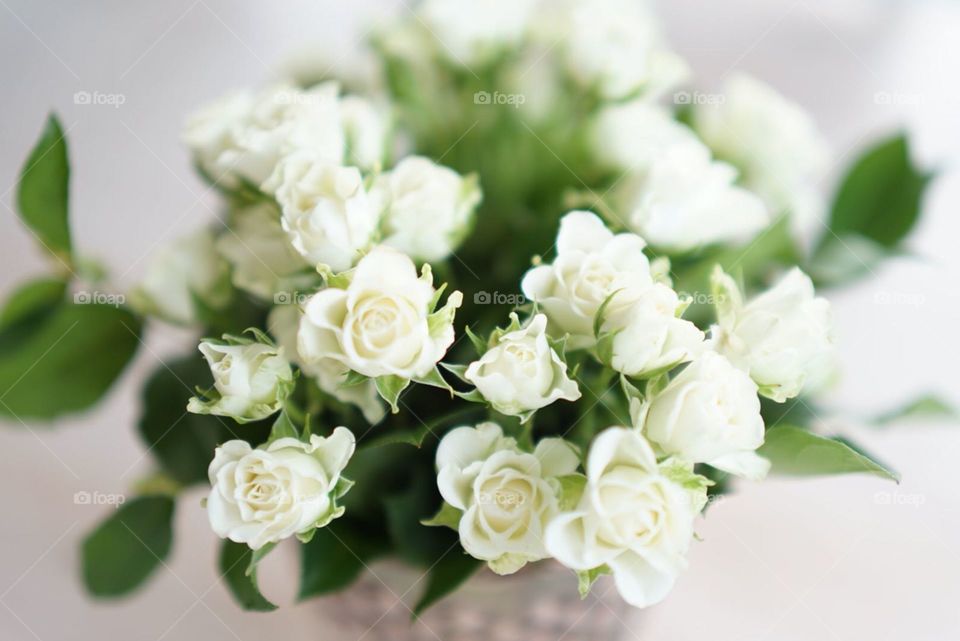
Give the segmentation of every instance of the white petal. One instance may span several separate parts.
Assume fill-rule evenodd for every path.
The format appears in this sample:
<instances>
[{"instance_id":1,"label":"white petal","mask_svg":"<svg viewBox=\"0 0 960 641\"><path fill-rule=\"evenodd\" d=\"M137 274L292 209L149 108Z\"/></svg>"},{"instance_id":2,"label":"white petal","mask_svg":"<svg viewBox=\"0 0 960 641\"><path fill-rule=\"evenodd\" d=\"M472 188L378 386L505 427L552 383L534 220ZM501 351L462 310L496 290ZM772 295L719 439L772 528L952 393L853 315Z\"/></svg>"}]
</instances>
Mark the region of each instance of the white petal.
<instances>
[{"instance_id":1,"label":"white petal","mask_svg":"<svg viewBox=\"0 0 960 641\"><path fill-rule=\"evenodd\" d=\"M751 451L745 451L726 455L707 462L711 466L737 476L753 481L765 479L769 471L771 464L769 460Z\"/></svg>"},{"instance_id":2,"label":"white petal","mask_svg":"<svg viewBox=\"0 0 960 641\"><path fill-rule=\"evenodd\" d=\"M619 593L629 604L641 608L650 606L662 600L672 588L675 582L676 574L664 572L656 568L639 555L628 551L607 563L613 571L615 583Z\"/></svg>"},{"instance_id":3,"label":"white petal","mask_svg":"<svg viewBox=\"0 0 960 641\"><path fill-rule=\"evenodd\" d=\"M543 477L553 477L566 475L575 472L579 464L579 455L571 444L560 438L545 438L540 441L535 448L534 455L540 462Z\"/></svg>"}]
</instances>

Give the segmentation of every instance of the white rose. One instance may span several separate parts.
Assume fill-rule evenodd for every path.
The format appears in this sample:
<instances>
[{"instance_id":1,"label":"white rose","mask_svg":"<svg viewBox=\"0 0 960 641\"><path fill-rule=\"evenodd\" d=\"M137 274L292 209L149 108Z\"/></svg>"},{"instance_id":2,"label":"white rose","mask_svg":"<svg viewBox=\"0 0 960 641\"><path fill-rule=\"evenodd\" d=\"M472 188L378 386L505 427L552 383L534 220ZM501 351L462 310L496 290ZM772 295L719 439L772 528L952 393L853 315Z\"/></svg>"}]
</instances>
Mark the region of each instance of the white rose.
<instances>
[{"instance_id":1,"label":"white rose","mask_svg":"<svg viewBox=\"0 0 960 641\"><path fill-rule=\"evenodd\" d=\"M509 47L516 46L525 36L539 0L426 0L418 9L419 16L428 31L437 41L437 50L456 64L466 67L485 64Z\"/></svg>"},{"instance_id":2,"label":"white rose","mask_svg":"<svg viewBox=\"0 0 960 641\"><path fill-rule=\"evenodd\" d=\"M716 153L741 169L745 185L762 196L775 214L790 213L798 227L802 228L822 215L825 205L817 187L829 164L829 148L812 119L800 106L791 102L770 87L749 76L739 74L733 76L725 83L722 102L698 106L694 113L695 127L704 140Z\"/></svg>"},{"instance_id":3,"label":"white rose","mask_svg":"<svg viewBox=\"0 0 960 641\"><path fill-rule=\"evenodd\" d=\"M214 379L214 389L209 393L211 397L207 401L196 397L189 399L188 411L199 414L212 414L231 417L240 422L260 420L280 410L283 403L294 387L293 373L290 365L280 349L273 346L244 339L235 339L228 342L201 341L199 349L207 361Z\"/></svg>"},{"instance_id":4,"label":"white rose","mask_svg":"<svg viewBox=\"0 0 960 641\"><path fill-rule=\"evenodd\" d=\"M355 96L344 96L340 102L340 111L347 143L347 163L371 171L382 163L387 149L389 122L384 110L368 100Z\"/></svg>"},{"instance_id":5,"label":"white rose","mask_svg":"<svg viewBox=\"0 0 960 641\"><path fill-rule=\"evenodd\" d=\"M216 179L225 175L238 177L258 187L272 174L278 161L284 156L299 150L308 150L326 163L339 164L344 160L345 139L339 111L337 83L324 83L306 91L284 84L271 87L255 95L240 98L202 110L188 125L185 137L188 144L194 150L205 169ZM227 186L232 186L236 181L228 177ZM218 125L217 118L223 119L223 123Z\"/></svg>"},{"instance_id":6,"label":"white rose","mask_svg":"<svg viewBox=\"0 0 960 641\"><path fill-rule=\"evenodd\" d=\"M217 448L215 456L209 467L208 475L212 488L205 505L212 528L219 537L246 544L254 550L297 534L304 537L343 514L344 508L336 506L336 501L348 488L348 482L340 476L355 448L355 437L346 427L337 427L329 438L311 435L309 444L294 438L282 438L274 441L265 448L254 449L244 440L232 440Z\"/></svg>"},{"instance_id":7,"label":"white rose","mask_svg":"<svg viewBox=\"0 0 960 641\"><path fill-rule=\"evenodd\" d=\"M545 541L547 551L563 565L579 571L586 571L606 565L612 572L618 591L627 602L637 607L645 607L661 601L671 589L679 572L686 566L685 554L694 535L693 522L706 500L702 488L694 491L685 489L661 469L650 446L637 431L619 427L611 427L600 433L592 443L586 466L587 482L579 503L574 510L562 513L547 526Z\"/></svg>"},{"instance_id":8,"label":"white rose","mask_svg":"<svg viewBox=\"0 0 960 641\"><path fill-rule=\"evenodd\" d=\"M444 308L434 311L431 307L435 294L429 269L418 279L414 262L407 256L390 248L380 246L375 248L359 262L346 289L328 288L317 292L307 303L298 336L299 355L310 365L324 359L333 359L352 370L369 377L396 376L409 380L425 376L443 356L454 339L453 316L463 299L459 292L451 293Z\"/></svg>"},{"instance_id":9,"label":"white rose","mask_svg":"<svg viewBox=\"0 0 960 641\"><path fill-rule=\"evenodd\" d=\"M272 300L276 293L282 291L295 291L301 286L309 286L317 275L309 264L293 247L280 222L280 213L273 204L262 203L237 212L232 218L229 228L222 233L216 242L217 250L232 265L231 280L236 287L264 300Z\"/></svg>"},{"instance_id":10,"label":"white rose","mask_svg":"<svg viewBox=\"0 0 960 641\"><path fill-rule=\"evenodd\" d=\"M618 309L613 305L614 312L605 315L601 331L611 333L610 358L609 364L615 370L632 377L642 377L669 369L676 365L691 360L700 353L704 345L704 334L692 323L679 317L685 305L674 290L664 284L656 283L634 296L632 304Z\"/></svg>"},{"instance_id":11,"label":"white rose","mask_svg":"<svg viewBox=\"0 0 960 641\"><path fill-rule=\"evenodd\" d=\"M558 477L575 473L579 463L578 453L570 444L559 438L542 439L532 454L520 451L514 440L503 436L502 429L494 423L485 423L475 427L458 427L443 437L437 450L438 487L445 501L462 513L458 526L461 542L466 552L475 558L486 561L494 573L507 574L515 572L528 562L548 557L542 541L547 524L558 514Z\"/></svg>"},{"instance_id":12,"label":"white rose","mask_svg":"<svg viewBox=\"0 0 960 641\"><path fill-rule=\"evenodd\" d=\"M754 194L735 185L736 171L732 166L715 161L687 144L669 149L653 163L647 172L625 182L617 198L624 205L630 227L657 247L681 253L708 244L742 242L752 237L769 224L770 219L763 202Z\"/></svg>"},{"instance_id":13,"label":"white rose","mask_svg":"<svg viewBox=\"0 0 960 641\"><path fill-rule=\"evenodd\" d=\"M769 461L754 453L764 442L764 427L756 385L745 373L735 367L722 355L707 351L689 365L652 399L641 421L645 435L666 453L694 463L705 463L733 474L754 480L762 479L769 469Z\"/></svg>"},{"instance_id":14,"label":"white rose","mask_svg":"<svg viewBox=\"0 0 960 641\"><path fill-rule=\"evenodd\" d=\"M524 328L506 332L480 358L469 365L464 376L497 411L507 415L522 416L560 400L576 401L581 396L577 383L568 377L566 364L552 348L547 339L546 329L547 317L538 313Z\"/></svg>"},{"instance_id":15,"label":"white rose","mask_svg":"<svg viewBox=\"0 0 960 641\"><path fill-rule=\"evenodd\" d=\"M616 291L627 288L644 288L652 283L649 261L643 252L645 241L634 234L612 234L597 216L588 212L576 211L567 214L561 219L557 240L557 256L552 264L535 267L524 276L521 288L527 298L538 303L546 314L557 335L570 334L570 348L590 347L594 342L593 324L597 312L606 299Z\"/></svg>"},{"instance_id":16,"label":"white rose","mask_svg":"<svg viewBox=\"0 0 960 641\"><path fill-rule=\"evenodd\" d=\"M710 151L697 137L692 130L674 119L671 113L661 106L637 99L624 103L610 104L599 111L591 128L591 145L594 153L600 161L614 169L634 174L645 171L669 149L681 146L689 148L690 152L701 155L705 160L710 158Z\"/></svg>"},{"instance_id":17,"label":"white rose","mask_svg":"<svg viewBox=\"0 0 960 641\"><path fill-rule=\"evenodd\" d=\"M421 261L439 261L446 258L454 251L468 231L468 226L481 197L475 176L465 177L424 157L407 157L391 171L379 177L374 188L378 198L384 205L384 244L396 248Z\"/></svg>"},{"instance_id":18,"label":"white rose","mask_svg":"<svg viewBox=\"0 0 960 641\"><path fill-rule=\"evenodd\" d=\"M658 93L684 80L689 74L688 68L679 57L666 50L657 20L646 3L630 0L569 0L560 4L562 35L560 44L567 67L577 81L608 99L623 99L641 90L652 89Z\"/></svg>"},{"instance_id":19,"label":"white rose","mask_svg":"<svg viewBox=\"0 0 960 641\"><path fill-rule=\"evenodd\" d=\"M336 271L348 270L359 255L359 251L370 243L378 223L379 214L366 192L361 174L357 168L333 165L310 152L299 152L284 157L269 180L263 186L266 191L274 194L282 210L281 226L287 232L294 247L301 255L314 264L326 264Z\"/></svg>"},{"instance_id":20,"label":"white rose","mask_svg":"<svg viewBox=\"0 0 960 641\"><path fill-rule=\"evenodd\" d=\"M269 313L267 324L268 330L294 364L298 366L303 374L313 379L319 388L342 402L352 404L359 408L369 423L376 424L385 416L385 410L372 380L348 386L345 384L349 370L342 362L332 359L322 359L310 364L304 363L297 352L297 335L303 312L295 305L275 306Z\"/></svg>"},{"instance_id":21,"label":"white rose","mask_svg":"<svg viewBox=\"0 0 960 641\"><path fill-rule=\"evenodd\" d=\"M718 322L712 330L715 347L735 365L747 372L760 388L760 393L778 402L797 396L808 382L819 382L827 379L833 368L835 352L833 342L830 304L826 299L815 297L814 287L809 277L798 268L792 269L774 286L745 304L735 281L718 269L714 276L714 290L717 298Z\"/></svg>"},{"instance_id":22,"label":"white rose","mask_svg":"<svg viewBox=\"0 0 960 641\"><path fill-rule=\"evenodd\" d=\"M136 287L132 295L132 303L143 313L155 315L176 324L192 324L200 321L199 302L206 308L217 310L226 306L230 298L229 266L217 252L213 233L206 228L164 245L154 252L149 261L143 278Z\"/></svg>"}]
</instances>

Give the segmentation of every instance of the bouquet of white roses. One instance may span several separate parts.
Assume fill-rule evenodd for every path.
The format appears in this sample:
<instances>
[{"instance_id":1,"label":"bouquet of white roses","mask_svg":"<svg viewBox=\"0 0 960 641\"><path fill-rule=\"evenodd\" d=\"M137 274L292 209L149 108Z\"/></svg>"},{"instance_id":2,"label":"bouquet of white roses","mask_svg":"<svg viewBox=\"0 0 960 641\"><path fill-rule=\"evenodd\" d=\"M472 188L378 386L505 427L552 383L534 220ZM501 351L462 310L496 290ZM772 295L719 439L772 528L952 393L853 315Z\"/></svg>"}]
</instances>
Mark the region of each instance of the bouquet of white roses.
<instances>
[{"instance_id":1,"label":"bouquet of white roses","mask_svg":"<svg viewBox=\"0 0 960 641\"><path fill-rule=\"evenodd\" d=\"M729 490L732 476L758 482L769 474L893 473L849 443L812 432L819 409L813 397L836 374L829 303L814 291L862 277L872 264L897 251L916 220L927 176L913 168L903 136L880 142L853 165L831 203L821 193L831 154L805 112L762 82L737 75L717 95L689 91L689 68L668 47L646 7L626 0L425 0L410 18L375 33L369 52L373 73L330 78L299 69L287 83L226 95L190 117L184 136L200 175L223 197L222 218L160 250L128 300L88 300L85 283L109 284L101 270L75 253L67 220L68 168L65 136L53 117L23 169L18 202L23 219L55 260L56 275L27 284L6 303L0 329L0 409L9 416L45 419L91 407L134 356L148 319L195 328L199 350L162 365L146 384L139 430L157 469L84 543L85 584L97 596L119 596L140 585L169 552L175 498L189 486L209 484L204 506L212 529L223 541L220 569L241 606L259 611L275 608L257 589L255 565L280 541L295 537L303 547L301 597L345 589L372 558L392 556L430 570L418 613L484 566L503 576L551 558L577 574L582 595L600 575L611 574L622 599L640 608L663 600L684 568L697 523L710 499Z\"/></svg>"}]
</instances>

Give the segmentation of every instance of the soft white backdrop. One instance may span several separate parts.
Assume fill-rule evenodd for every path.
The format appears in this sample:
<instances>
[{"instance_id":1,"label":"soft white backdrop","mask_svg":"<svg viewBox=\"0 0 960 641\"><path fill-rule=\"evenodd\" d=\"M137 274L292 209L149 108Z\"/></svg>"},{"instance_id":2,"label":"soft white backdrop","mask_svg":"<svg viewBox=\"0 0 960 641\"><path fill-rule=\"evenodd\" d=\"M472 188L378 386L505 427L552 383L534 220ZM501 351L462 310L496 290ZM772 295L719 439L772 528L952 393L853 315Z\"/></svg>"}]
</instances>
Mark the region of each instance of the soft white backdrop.
<instances>
[{"instance_id":1,"label":"soft white backdrop","mask_svg":"<svg viewBox=\"0 0 960 641\"><path fill-rule=\"evenodd\" d=\"M228 89L268 80L291 50L313 45L348 65L371 19L406 9L402 0L256 2L235 0L87 0L0 0L0 290L5 296L17 282L44 269L44 261L11 212L15 176L49 109L57 109L69 131L73 164L72 215L76 246L110 264L120 284L129 285L143 272L143 259L157 244L209 219L215 202L193 175L178 135L184 117L194 106ZM920 160L941 173L926 202L927 216L909 244L914 256L886 265L867 283L833 294L846 377L828 400L848 418L878 413L928 389L960 401L955 329L960 319L960 253L954 249L960 230L960 87L960 5L950 0L729 0L723 3L676 0L663 4L664 20L676 48L690 60L705 91L735 68L756 73L811 109L842 160L871 135L907 127ZM908 424L881 431L855 427L848 421L841 427L904 474L901 486L858 477L760 483L715 506L699 529L705 541L694 546L689 569L669 599L630 624L626 638L684 641L689 639L943 641L960 637L960 501L954 472L960 451L960 427L944 423ZM215 578L213 541L198 500L181 502L177 516L177 542L169 564L135 598L113 605L94 604L83 595L77 577L77 542L103 515L102 508L74 504L75 491L120 492L150 467L134 434L136 388L160 357L185 349L185 335L168 329L155 331L128 375L94 414L48 425L5 424L1 432L4 508L0 536L0 638L12 640L163 639L317 639L326 632L315 607L287 605L271 616L239 613ZM288 605L292 601L296 556L290 548L270 559L264 571L267 593ZM122 107L74 104L77 91L123 95ZM891 94L893 104L877 104L877 92Z\"/></svg>"}]
</instances>

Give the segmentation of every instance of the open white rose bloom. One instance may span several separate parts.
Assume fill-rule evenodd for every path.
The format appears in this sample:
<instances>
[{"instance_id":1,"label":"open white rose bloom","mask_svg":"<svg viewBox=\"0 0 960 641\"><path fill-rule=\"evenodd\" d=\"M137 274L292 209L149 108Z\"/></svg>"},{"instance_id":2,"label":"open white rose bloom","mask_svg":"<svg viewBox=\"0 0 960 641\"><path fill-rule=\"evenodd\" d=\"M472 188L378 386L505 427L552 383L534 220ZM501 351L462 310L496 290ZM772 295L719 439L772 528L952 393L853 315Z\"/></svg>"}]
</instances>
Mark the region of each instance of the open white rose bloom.
<instances>
[{"instance_id":1,"label":"open white rose bloom","mask_svg":"<svg viewBox=\"0 0 960 641\"><path fill-rule=\"evenodd\" d=\"M870 473L892 479L893 473L844 441L815 432L824 410L816 397L835 373L830 305L816 290L863 274L835 266L838 247L831 232L805 252L793 236L795 218L821 214L826 197L815 183L826 154L809 117L770 87L738 75L715 105L689 104L690 71L668 44L645 4L618 0L426 0L399 23L376 31L370 52L380 82L362 96L342 89L359 85L348 76L303 86L290 82L221 97L189 119L184 138L200 174L223 199L221 219L158 250L132 300L135 306L91 306L118 335L95 334L90 355L117 344L103 368L91 368L80 392L100 395L135 349L146 317L181 325L197 339L184 358L164 365L147 384L141 430L159 469L146 500L167 501L194 483L212 484L206 508L213 531L225 540L222 559L229 586L247 608L272 609L256 587L255 565L276 543L295 536L304 542L303 597L345 588L374 557L392 556L422 567L430 577L418 613L484 567L504 576L536 563L561 563L584 595L603 574L634 607L654 605L681 577L709 499L772 474ZM869 195L915 204L926 178L910 166L904 141L881 144L841 191L830 224L844 237L893 251L911 225L877 223ZM50 410L10 397L11 407L42 414ZM869 178L881 166L899 174ZM317 78L330 66L317 59Z\"/></svg>"}]
</instances>

